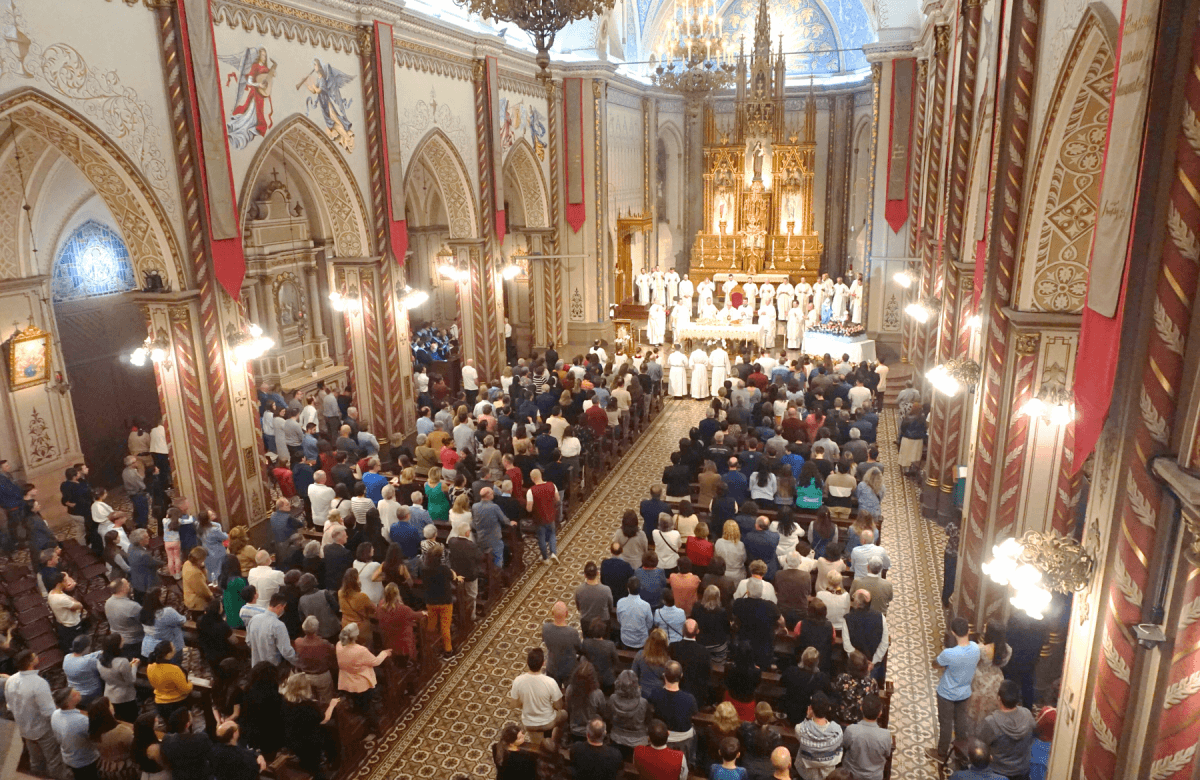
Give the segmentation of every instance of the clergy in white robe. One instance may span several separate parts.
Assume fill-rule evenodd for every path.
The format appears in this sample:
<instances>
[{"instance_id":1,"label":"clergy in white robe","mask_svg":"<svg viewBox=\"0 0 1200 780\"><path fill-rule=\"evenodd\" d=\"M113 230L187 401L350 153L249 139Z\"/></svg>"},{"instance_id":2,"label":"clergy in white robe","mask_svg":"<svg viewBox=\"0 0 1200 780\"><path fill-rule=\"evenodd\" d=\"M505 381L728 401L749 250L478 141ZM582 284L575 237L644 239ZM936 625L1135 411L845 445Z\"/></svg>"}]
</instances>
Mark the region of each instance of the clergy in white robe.
<instances>
[{"instance_id":1,"label":"clergy in white robe","mask_svg":"<svg viewBox=\"0 0 1200 780\"><path fill-rule=\"evenodd\" d=\"M666 287L666 295L668 301L673 301L679 296L679 289L680 278L677 272L673 268L664 275Z\"/></svg>"},{"instance_id":2,"label":"clergy in white robe","mask_svg":"<svg viewBox=\"0 0 1200 780\"><path fill-rule=\"evenodd\" d=\"M768 281L758 287L758 293L763 303L769 305L775 305L776 290L775 285Z\"/></svg>"},{"instance_id":3,"label":"clergy in white robe","mask_svg":"<svg viewBox=\"0 0 1200 780\"><path fill-rule=\"evenodd\" d=\"M715 293L715 283L710 279L704 279L695 287L698 295L698 302L702 309L706 302L711 304L714 303Z\"/></svg>"},{"instance_id":4,"label":"clergy in white robe","mask_svg":"<svg viewBox=\"0 0 1200 780\"><path fill-rule=\"evenodd\" d=\"M823 305L826 294L824 283L827 279L827 275L823 275L822 279L818 280L813 286L813 304L814 308L818 313L818 318Z\"/></svg>"},{"instance_id":5,"label":"clergy in white robe","mask_svg":"<svg viewBox=\"0 0 1200 780\"><path fill-rule=\"evenodd\" d=\"M709 363L709 356L702 348L698 348L691 353L689 360L689 364L691 368L691 394L694 399L701 400L707 399L710 395L709 375L708 371Z\"/></svg>"},{"instance_id":6,"label":"clergy in white robe","mask_svg":"<svg viewBox=\"0 0 1200 780\"><path fill-rule=\"evenodd\" d=\"M804 315L802 309L806 304L802 304L792 308L788 315L786 331L787 348L793 350L800 349L802 345L804 332Z\"/></svg>"},{"instance_id":7,"label":"clergy in white robe","mask_svg":"<svg viewBox=\"0 0 1200 780\"><path fill-rule=\"evenodd\" d=\"M744 294L746 304L753 310L757 311L757 297L759 289L756 283L751 279L741 286Z\"/></svg>"},{"instance_id":8,"label":"clergy in white robe","mask_svg":"<svg viewBox=\"0 0 1200 780\"><path fill-rule=\"evenodd\" d=\"M673 338L679 341L680 335L679 336L680 329L686 327L690 322L690 307L680 300L672 308L670 318Z\"/></svg>"},{"instance_id":9,"label":"clergy in white robe","mask_svg":"<svg viewBox=\"0 0 1200 780\"><path fill-rule=\"evenodd\" d=\"M652 298L653 302L664 305L666 304L666 288L664 276L656 267L651 276Z\"/></svg>"},{"instance_id":10,"label":"clergy in white robe","mask_svg":"<svg viewBox=\"0 0 1200 780\"><path fill-rule=\"evenodd\" d=\"M812 327L818 325L820 321L820 310L813 304L809 304L809 310L805 317L806 327Z\"/></svg>"},{"instance_id":11,"label":"clergy in white robe","mask_svg":"<svg viewBox=\"0 0 1200 780\"><path fill-rule=\"evenodd\" d=\"M723 283L721 288L724 296L724 300L728 303L733 292L737 287L738 285L732 274L729 274L726 281Z\"/></svg>"},{"instance_id":12,"label":"clergy in white robe","mask_svg":"<svg viewBox=\"0 0 1200 780\"><path fill-rule=\"evenodd\" d=\"M716 307L711 298L702 301L698 314L698 320L706 322L712 321L718 319L720 315L719 311Z\"/></svg>"},{"instance_id":13,"label":"clergy in white robe","mask_svg":"<svg viewBox=\"0 0 1200 780\"><path fill-rule=\"evenodd\" d=\"M844 283L842 278L838 277L836 283L833 288L832 317L834 321L843 322L846 318L849 294L849 288Z\"/></svg>"},{"instance_id":14,"label":"clergy in white robe","mask_svg":"<svg viewBox=\"0 0 1200 780\"><path fill-rule=\"evenodd\" d=\"M647 340L652 345L660 345L664 342L666 325L666 312L665 307L656 302L649 307L647 327Z\"/></svg>"},{"instance_id":15,"label":"clergy in white robe","mask_svg":"<svg viewBox=\"0 0 1200 780\"><path fill-rule=\"evenodd\" d=\"M722 388L732 369L727 352L719 342L709 357L711 376L711 395L717 396L718 390Z\"/></svg>"},{"instance_id":16,"label":"clergy in white robe","mask_svg":"<svg viewBox=\"0 0 1200 780\"><path fill-rule=\"evenodd\" d=\"M788 313L794 302L794 288L789 281L785 281L776 288L776 319L779 321L785 321Z\"/></svg>"},{"instance_id":17,"label":"clergy in white robe","mask_svg":"<svg viewBox=\"0 0 1200 780\"><path fill-rule=\"evenodd\" d=\"M680 282L678 289L680 298L686 307L689 313L689 318L692 311L695 286L686 274Z\"/></svg>"},{"instance_id":18,"label":"clergy in white robe","mask_svg":"<svg viewBox=\"0 0 1200 780\"><path fill-rule=\"evenodd\" d=\"M680 345L676 344L675 349L668 358L667 363L669 371L668 376L668 394L675 398L683 398L688 392L688 372L689 362Z\"/></svg>"},{"instance_id":19,"label":"clergy in white robe","mask_svg":"<svg viewBox=\"0 0 1200 780\"><path fill-rule=\"evenodd\" d=\"M774 347L777 329L777 325L775 317L776 311L774 306L764 304L759 311L760 343L764 349L770 349Z\"/></svg>"},{"instance_id":20,"label":"clergy in white robe","mask_svg":"<svg viewBox=\"0 0 1200 780\"><path fill-rule=\"evenodd\" d=\"M861 324L862 320L862 301L865 288L862 282L862 276L860 273L854 280L850 286L850 296L851 302L850 306L851 316L851 321L856 324Z\"/></svg>"},{"instance_id":21,"label":"clergy in white robe","mask_svg":"<svg viewBox=\"0 0 1200 780\"><path fill-rule=\"evenodd\" d=\"M803 317L808 311L808 306L811 301L812 293L812 286L803 280L799 284L795 285L794 292L795 290L793 307L798 307L801 311Z\"/></svg>"},{"instance_id":22,"label":"clergy in white robe","mask_svg":"<svg viewBox=\"0 0 1200 780\"><path fill-rule=\"evenodd\" d=\"M644 305L650 304L650 275L645 272L638 274L635 278L635 283L638 293L638 303Z\"/></svg>"},{"instance_id":23,"label":"clergy in white robe","mask_svg":"<svg viewBox=\"0 0 1200 780\"><path fill-rule=\"evenodd\" d=\"M737 308L740 324L752 324L754 321L754 311L748 303L743 303L743 305Z\"/></svg>"},{"instance_id":24,"label":"clergy in white robe","mask_svg":"<svg viewBox=\"0 0 1200 780\"><path fill-rule=\"evenodd\" d=\"M718 313L718 319L727 323L740 323L740 310L732 306L728 298Z\"/></svg>"}]
</instances>

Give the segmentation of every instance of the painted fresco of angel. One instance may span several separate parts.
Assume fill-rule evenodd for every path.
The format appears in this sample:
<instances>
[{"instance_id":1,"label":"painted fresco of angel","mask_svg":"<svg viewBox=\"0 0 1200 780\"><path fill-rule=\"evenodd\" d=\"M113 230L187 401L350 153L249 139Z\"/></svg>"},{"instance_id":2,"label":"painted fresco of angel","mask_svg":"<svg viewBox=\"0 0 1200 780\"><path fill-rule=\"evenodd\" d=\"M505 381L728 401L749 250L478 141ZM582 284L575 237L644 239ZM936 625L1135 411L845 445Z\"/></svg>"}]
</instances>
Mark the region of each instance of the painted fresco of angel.
<instances>
[{"instance_id":1,"label":"painted fresco of angel","mask_svg":"<svg viewBox=\"0 0 1200 780\"><path fill-rule=\"evenodd\" d=\"M531 138L533 142L534 148L539 160L545 160L546 140L546 136L547 130L543 118L536 107L530 106L528 122Z\"/></svg>"},{"instance_id":2,"label":"painted fresco of angel","mask_svg":"<svg viewBox=\"0 0 1200 780\"><path fill-rule=\"evenodd\" d=\"M355 138L347 112L353 100L342 97L341 89L353 80L354 76L343 72L329 64L323 64L320 59L313 59L313 68L296 86L297 90L307 88L310 94L306 101L306 113L316 106L321 111L329 138L337 143L348 152L354 152Z\"/></svg>"},{"instance_id":3,"label":"painted fresco of angel","mask_svg":"<svg viewBox=\"0 0 1200 780\"><path fill-rule=\"evenodd\" d=\"M277 64L269 58L265 47L249 47L239 54L218 56L220 61L235 68L235 72L228 75L226 84L237 80L237 90L232 111L227 124L227 133L230 143L237 149L245 148L254 138L264 136L273 124L273 106L271 92Z\"/></svg>"}]
</instances>

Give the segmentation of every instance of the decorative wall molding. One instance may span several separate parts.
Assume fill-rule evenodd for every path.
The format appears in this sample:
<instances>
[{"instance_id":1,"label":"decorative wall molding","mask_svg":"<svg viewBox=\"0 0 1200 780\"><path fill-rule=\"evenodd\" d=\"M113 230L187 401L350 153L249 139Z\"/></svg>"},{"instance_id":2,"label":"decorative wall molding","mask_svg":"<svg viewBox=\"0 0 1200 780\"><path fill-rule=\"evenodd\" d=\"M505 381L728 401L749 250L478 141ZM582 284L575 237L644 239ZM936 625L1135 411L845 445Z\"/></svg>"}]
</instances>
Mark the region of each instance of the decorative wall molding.
<instances>
[{"instance_id":1,"label":"decorative wall molding","mask_svg":"<svg viewBox=\"0 0 1200 780\"><path fill-rule=\"evenodd\" d=\"M293 8L271 0L213 0L211 5L214 24L224 24L232 29L241 29L290 41L297 41L321 48L343 52L360 53L360 28L347 22L338 21L312 12Z\"/></svg>"},{"instance_id":2,"label":"decorative wall molding","mask_svg":"<svg viewBox=\"0 0 1200 780\"><path fill-rule=\"evenodd\" d=\"M474 61L470 58L449 54L434 48L398 39L395 43L395 60L399 67L465 81L472 81L474 72Z\"/></svg>"},{"instance_id":3,"label":"decorative wall molding","mask_svg":"<svg viewBox=\"0 0 1200 780\"><path fill-rule=\"evenodd\" d=\"M638 95L627 92L610 86L607 92L607 99L610 104L638 110L640 111L642 98Z\"/></svg>"},{"instance_id":4,"label":"decorative wall molding","mask_svg":"<svg viewBox=\"0 0 1200 780\"><path fill-rule=\"evenodd\" d=\"M515 71L500 68L499 88L508 91L541 100L546 100L546 87L535 78L526 76Z\"/></svg>"}]
</instances>

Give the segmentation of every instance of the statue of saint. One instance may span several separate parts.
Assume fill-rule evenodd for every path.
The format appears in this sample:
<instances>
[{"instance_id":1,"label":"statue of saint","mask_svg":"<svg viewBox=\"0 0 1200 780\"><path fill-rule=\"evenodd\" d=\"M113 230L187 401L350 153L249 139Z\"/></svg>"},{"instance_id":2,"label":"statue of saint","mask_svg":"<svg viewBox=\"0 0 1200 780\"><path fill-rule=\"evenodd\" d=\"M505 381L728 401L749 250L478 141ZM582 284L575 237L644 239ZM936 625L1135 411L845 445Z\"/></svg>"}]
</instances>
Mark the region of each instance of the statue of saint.
<instances>
[{"instance_id":1,"label":"statue of saint","mask_svg":"<svg viewBox=\"0 0 1200 780\"><path fill-rule=\"evenodd\" d=\"M763 159L763 152L762 141L756 143L753 153L753 181L762 181Z\"/></svg>"}]
</instances>

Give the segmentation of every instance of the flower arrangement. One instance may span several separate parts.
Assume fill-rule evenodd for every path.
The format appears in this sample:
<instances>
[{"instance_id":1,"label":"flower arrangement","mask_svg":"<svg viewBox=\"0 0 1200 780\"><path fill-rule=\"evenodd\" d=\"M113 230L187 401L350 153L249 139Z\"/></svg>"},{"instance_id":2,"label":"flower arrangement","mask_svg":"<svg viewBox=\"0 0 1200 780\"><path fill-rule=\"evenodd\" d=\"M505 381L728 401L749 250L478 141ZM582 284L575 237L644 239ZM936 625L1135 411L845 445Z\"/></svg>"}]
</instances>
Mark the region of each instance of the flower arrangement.
<instances>
[{"instance_id":1,"label":"flower arrangement","mask_svg":"<svg viewBox=\"0 0 1200 780\"><path fill-rule=\"evenodd\" d=\"M811 332L844 337L855 337L865 334L865 327L859 323L830 321L825 323L809 327Z\"/></svg>"}]
</instances>

